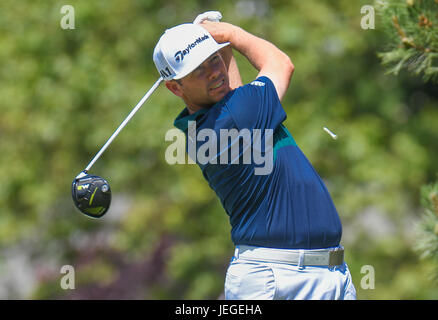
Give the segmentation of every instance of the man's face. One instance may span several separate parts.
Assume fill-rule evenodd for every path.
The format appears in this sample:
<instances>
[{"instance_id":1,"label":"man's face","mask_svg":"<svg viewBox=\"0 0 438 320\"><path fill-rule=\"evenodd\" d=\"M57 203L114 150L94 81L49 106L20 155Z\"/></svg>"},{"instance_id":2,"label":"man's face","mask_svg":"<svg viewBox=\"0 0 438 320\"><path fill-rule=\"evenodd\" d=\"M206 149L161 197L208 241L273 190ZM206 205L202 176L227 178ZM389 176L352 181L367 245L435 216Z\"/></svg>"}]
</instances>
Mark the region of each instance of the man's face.
<instances>
[{"instance_id":1,"label":"man's face","mask_svg":"<svg viewBox=\"0 0 438 320\"><path fill-rule=\"evenodd\" d=\"M176 82L178 89L178 94L173 89L172 91L183 99L189 108L190 109L196 111L200 108L205 108L210 107L224 98L226 94L230 91L228 75L225 64L220 54L216 52L208 58L197 68L188 75Z\"/></svg>"}]
</instances>

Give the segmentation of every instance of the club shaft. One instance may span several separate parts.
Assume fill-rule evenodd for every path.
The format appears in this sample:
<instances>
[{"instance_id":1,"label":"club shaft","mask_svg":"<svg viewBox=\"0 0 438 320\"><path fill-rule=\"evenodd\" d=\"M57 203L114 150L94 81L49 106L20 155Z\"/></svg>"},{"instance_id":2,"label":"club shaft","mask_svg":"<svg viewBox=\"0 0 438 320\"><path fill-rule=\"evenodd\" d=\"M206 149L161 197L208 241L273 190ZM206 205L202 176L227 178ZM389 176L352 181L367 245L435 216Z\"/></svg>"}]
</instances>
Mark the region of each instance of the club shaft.
<instances>
[{"instance_id":1,"label":"club shaft","mask_svg":"<svg viewBox=\"0 0 438 320\"><path fill-rule=\"evenodd\" d=\"M84 171L88 172L94 164L100 157L103 153L116 137L119 133L126 125L135 114L149 97L157 88L163 79L160 77L151 88L143 97L137 104L122 123L119 126L103 146L90 162L87 166Z\"/></svg>"}]
</instances>

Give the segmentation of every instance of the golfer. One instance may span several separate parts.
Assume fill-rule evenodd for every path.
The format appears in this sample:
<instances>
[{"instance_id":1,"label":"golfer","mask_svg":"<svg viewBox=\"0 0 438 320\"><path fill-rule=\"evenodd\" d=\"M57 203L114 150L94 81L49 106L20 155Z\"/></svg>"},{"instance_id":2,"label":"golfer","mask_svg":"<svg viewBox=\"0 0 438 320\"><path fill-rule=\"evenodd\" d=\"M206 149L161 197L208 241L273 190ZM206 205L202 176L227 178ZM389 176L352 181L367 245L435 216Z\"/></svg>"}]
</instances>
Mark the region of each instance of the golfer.
<instances>
[{"instance_id":1,"label":"golfer","mask_svg":"<svg viewBox=\"0 0 438 320\"><path fill-rule=\"evenodd\" d=\"M219 139L223 130L258 132L262 143L255 147L256 135L251 135L250 147L259 152L261 156L272 156L272 169L262 174L256 174L255 169L261 166L256 160L249 163L241 161L245 153L245 142L233 140L217 142L217 154L209 154L209 163L198 163L206 180L219 198L229 218L235 251L227 271L225 283L225 299L356 299L356 294L349 270L344 260L344 249L340 244L342 229L340 218L323 181L297 145L290 132L283 124L287 116L280 102L287 91L294 68L290 58L273 44L229 23L205 21L201 24L182 24L167 30L160 38L154 50L154 62L168 89L184 101L185 107L175 120L174 125L191 138L190 128L195 128L196 132L214 132ZM233 53L232 48L245 56L258 72L256 79L243 86ZM224 162L218 158L238 144L240 153L228 152ZM196 149L202 148L203 144L198 138Z\"/></svg>"}]
</instances>

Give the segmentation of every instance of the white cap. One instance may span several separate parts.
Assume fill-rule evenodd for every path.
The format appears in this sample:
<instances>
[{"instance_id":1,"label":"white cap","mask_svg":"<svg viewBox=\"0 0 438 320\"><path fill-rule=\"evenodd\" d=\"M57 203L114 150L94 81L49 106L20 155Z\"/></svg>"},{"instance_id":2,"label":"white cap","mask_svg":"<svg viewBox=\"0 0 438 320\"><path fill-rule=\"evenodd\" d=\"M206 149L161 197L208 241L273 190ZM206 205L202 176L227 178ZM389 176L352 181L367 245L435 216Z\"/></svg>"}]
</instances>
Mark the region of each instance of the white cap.
<instances>
[{"instance_id":1,"label":"white cap","mask_svg":"<svg viewBox=\"0 0 438 320\"><path fill-rule=\"evenodd\" d=\"M154 50L153 59L157 69L161 76L164 80L181 79L193 71L210 56L222 48L230 44L229 42L218 44L207 30L198 25L190 23L185 23L166 30L159 40Z\"/></svg>"}]
</instances>

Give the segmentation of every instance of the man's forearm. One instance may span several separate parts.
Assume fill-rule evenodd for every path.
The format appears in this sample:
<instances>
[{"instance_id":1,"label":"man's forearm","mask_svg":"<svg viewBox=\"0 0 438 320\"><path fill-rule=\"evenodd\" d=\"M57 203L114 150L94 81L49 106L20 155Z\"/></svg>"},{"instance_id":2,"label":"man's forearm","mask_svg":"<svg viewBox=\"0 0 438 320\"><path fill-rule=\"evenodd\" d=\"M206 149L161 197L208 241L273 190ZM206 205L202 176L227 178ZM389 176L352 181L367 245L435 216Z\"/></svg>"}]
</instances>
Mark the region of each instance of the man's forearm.
<instances>
[{"instance_id":1,"label":"man's forearm","mask_svg":"<svg viewBox=\"0 0 438 320\"><path fill-rule=\"evenodd\" d=\"M228 40L231 44L232 47L238 51L247 58L254 67L259 71L270 61L273 61L269 58L275 56L275 54L282 55L282 52L279 50L272 44L267 41L252 34L237 26L232 26L232 30L228 34Z\"/></svg>"},{"instance_id":2,"label":"man's forearm","mask_svg":"<svg viewBox=\"0 0 438 320\"><path fill-rule=\"evenodd\" d=\"M271 43L248 32L237 26L233 26L232 32L229 32L229 38L228 40L234 48L246 57L249 61L259 72L259 76L265 75L271 78L275 85L280 99L283 97L289 85L290 79L294 70L294 67L290 59L286 54Z\"/></svg>"},{"instance_id":3,"label":"man's forearm","mask_svg":"<svg viewBox=\"0 0 438 320\"><path fill-rule=\"evenodd\" d=\"M249 61L259 72L258 76L268 76L274 84L278 95L281 100L287 90L292 75L294 70L294 66L287 55L271 43L248 32L237 26L223 22L209 22L207 21L202 24L210 33L218 43L230 42L232 47L245 56Z\"/></svg>"},{"instance_id":4,"label":"man's forearm","mask_svg":"<svg viewBox=\"0 0 438 320\"><path fill-rule=\"evenodd\" d=\"M220 53L224 61L228 71L230 87L233 89L237 88L243 85L243 83L241 77L236 60L233 53L231 46L228 46L220 50Z\"/></svg>"}]
</instances>

